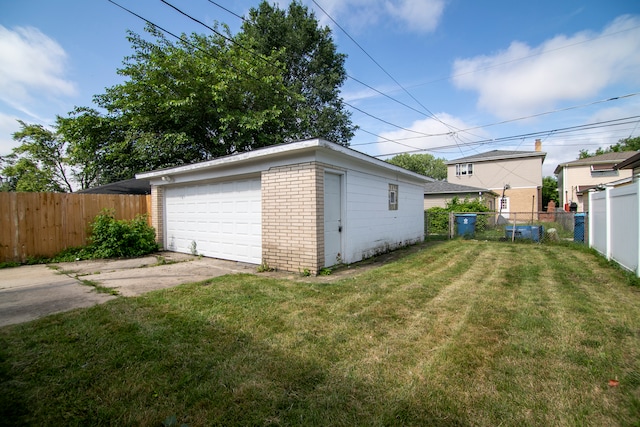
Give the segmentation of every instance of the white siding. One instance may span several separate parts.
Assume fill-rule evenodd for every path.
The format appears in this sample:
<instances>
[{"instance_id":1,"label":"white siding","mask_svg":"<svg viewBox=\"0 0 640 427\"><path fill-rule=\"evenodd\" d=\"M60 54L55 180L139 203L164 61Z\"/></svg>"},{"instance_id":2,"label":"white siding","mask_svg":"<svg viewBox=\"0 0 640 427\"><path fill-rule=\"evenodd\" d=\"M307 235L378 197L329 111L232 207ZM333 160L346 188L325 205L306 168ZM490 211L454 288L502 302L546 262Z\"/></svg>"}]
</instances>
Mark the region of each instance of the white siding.
<instances>
[{"instance_id":1,"label":"white siding","mask_svg":"<svg viewBox=\"0 0 640 427\"><path fill-rule=\"evenodd\" d=\"M359 170L351 170L347 172L346 183L346 216L344 262L351 263L408 244L416 243L424 238L424 198L422 185L409 183L380 175L373 175ZM388 196L389 184L398 184L398 210L389 210L389 201Z\"/></svg>"}]
</instances>

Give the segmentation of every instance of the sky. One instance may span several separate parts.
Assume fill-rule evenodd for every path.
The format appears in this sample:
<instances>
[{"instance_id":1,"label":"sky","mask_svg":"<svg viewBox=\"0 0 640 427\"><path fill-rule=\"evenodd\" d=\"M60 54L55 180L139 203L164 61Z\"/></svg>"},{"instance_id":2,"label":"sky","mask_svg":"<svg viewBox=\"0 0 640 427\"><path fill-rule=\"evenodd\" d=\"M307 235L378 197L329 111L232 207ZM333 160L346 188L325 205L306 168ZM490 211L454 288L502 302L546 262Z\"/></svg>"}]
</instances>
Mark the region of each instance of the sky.
<instances>
[{"instance_id":1,"label":"sky","mask_svg":"<svg viewBox=\"0 0 640 427\"><path fill-rule=\"evenodd\" d=\"M543 166L543 176L550 176L558 164L577 159L581 149L592 151L617 143L620 139L640 136L640 2L636 0L539 0L535 2L503 0L302 0L322 24L330 27L338 52L346 54L347 79L341 93L354 122L359 128L351 142L351 148L382 159L401 153L426 153L449 160L494 150L533 151L536 138L542 140L542 150L547 153ZM50 127L58 116L65 116L76 106L93 106L92 97L123 81L116 71L132 51L126 37L127 30L142 34L146 23L107 0L0 0L0 156L8 154L17 145L11 135L20 128L18 120ZM215 22L226 23L235 34L243 17L259 0L166 0L209 26ZM210 30L175 11L159 0L112 0L172 33L206 33ZM289 1L280 1L279 6L286 9Z\"/></svg>"}]
</instances>

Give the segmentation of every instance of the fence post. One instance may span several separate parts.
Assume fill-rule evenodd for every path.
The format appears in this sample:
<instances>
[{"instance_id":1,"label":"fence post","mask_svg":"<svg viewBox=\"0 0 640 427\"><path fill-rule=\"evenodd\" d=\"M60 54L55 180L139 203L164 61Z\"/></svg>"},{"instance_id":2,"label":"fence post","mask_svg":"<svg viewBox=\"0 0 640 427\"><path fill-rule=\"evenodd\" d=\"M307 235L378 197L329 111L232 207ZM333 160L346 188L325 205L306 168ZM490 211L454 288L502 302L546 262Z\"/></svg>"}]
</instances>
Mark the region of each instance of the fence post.
<instances>
[{"instance_id":1,"label":"fence post","mask_svg":"<svg viewBox=\"0 0 640 427\"><path fill-rule=\"evenodd\" d=\"M454 219L454 214L453 212L449 212L449 239L453 239L454 234L455 230Z\"/></svg>"},{"instance_id":2,"label":"fence post","mask_svg":"<svg viewBox=\"0 0 640 427\"><path fill-rule=\"evenodd\" d=\"M637 261L636 266L636 276L640 278L640 225L638 227L638 232L636 238ZM640 179L636 183L636 189L637 217L639 224L640 222Z\"/></svg>"},{"instance_id":3,"label":"fence post","mask_svg":"<svg viewBox=\"0 0 640 427\"><path fill-rule=\"evenodd\" d=\"M611 260L611 255L612 251L611 244L611 234L612 230L611 225L611 196L610 192L612 187L606 187L605 192L605 211L606 241L605 245L606 247L605 255L607 260Z\"/></svg>"}]
</instances>

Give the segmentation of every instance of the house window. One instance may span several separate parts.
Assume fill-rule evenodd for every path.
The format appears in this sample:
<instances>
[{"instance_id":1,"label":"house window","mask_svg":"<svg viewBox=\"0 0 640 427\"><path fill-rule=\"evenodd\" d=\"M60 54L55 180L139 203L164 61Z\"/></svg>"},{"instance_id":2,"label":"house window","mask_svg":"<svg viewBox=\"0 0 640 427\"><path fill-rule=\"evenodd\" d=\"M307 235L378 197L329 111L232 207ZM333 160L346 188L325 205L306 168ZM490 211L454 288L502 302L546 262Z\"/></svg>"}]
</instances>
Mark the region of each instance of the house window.
<instances>
[{"instance_id":1,"label":"house window","mask_svg":"<svg viewBox=\"0 0 640 427\"><path fill-rule=\"evenodd\" d=\"M473 164L471 163L464 163L462 164L456 164L456 176L460 176L469 175L469 176L473 175Z\"/></svg>"},{"instance_id":2,"label":"house window","mask_svg":"<svg viewBox=\"0 0 640 427\"><path fill-rule=\"evenodd\" d=\"M388 196L389 200L389 210L398 210L398 185L394 184L389 184Z\"/></svg>"},{"instance_id":3,"label":"house window","mask_svg":"<svg viewBox=\"0 0 640 427\"><path fill-rule=\"evenodd\" d=\"M591 165L591 177L614 177L619 175L618 170L614 169L614 165L610 164L602 164L598 165Z\"/></svg>"}]
</instances>

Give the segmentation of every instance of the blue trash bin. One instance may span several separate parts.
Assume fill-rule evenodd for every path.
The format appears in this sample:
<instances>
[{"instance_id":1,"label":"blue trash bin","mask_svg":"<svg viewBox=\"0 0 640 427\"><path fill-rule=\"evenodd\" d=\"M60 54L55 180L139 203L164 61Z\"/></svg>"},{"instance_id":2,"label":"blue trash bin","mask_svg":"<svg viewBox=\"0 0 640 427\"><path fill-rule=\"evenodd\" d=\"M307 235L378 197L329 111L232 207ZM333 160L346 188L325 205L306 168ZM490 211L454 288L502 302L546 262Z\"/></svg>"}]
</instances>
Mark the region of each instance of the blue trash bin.
<instances>
[{"instance_id":1,"label":"blue trash bin","mask_svg":"<svg viewBox=\"0 0 640 427\"><path fill-rule=\"evenodd\" d=\"M580 242L584 243L585 239L585 213L576 213L574 217L574 242Z\"/></svg>"},{"instance_id":2,"label":"blue trash bin","mask_svg":"<svg viewBox=\"0 0 640 427\"><path fill-rule=\"evenodd\" d=\"M455 214L456 220L457 231L457 235L469 238L475 236L475 229L477 214Z\"/></svg>"}]
</instances>

